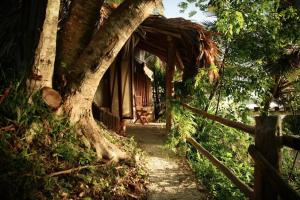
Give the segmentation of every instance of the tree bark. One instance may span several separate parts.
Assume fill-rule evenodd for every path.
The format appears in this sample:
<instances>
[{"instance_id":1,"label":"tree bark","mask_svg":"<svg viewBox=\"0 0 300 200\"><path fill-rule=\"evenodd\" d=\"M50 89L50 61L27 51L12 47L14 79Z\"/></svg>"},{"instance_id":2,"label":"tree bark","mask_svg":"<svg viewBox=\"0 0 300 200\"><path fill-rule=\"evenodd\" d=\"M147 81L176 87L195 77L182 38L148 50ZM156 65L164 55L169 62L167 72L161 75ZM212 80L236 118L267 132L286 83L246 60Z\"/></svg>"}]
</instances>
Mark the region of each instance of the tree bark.
<instances>
[{"instance_id":1,"label":"tree bark","mask_svg":"<svg viewBox=\"0 0 300 200\"><path fill-rule=\"evenodd\" d=\"M65 105L71 117L71 121L76 122L83 116L85 116L87 112L91 107L92 102L99 83L105 73L125 43L134 31L146 18L152 14L157 6L161 6L161 0L127 0L120 5L111 15L100 30L94 34L92 39L75 64L75 68L79 67L86 70L82 74L83 77L79 77L75 80L81 80L79 84L76 88L72 88L74 92L70 95Z\"/></svg>"},{"instance_id":2,"label":"tree bark","mask_svg":"<svg viewBox=\"0 0 300 200\"><path fill-rule=\"evenodd\" d=\"M58 62L56 68L56 73L61 82L59 84L60 89L63 90L64 84L65 81L71 81L72 79L69 73L73 71L80 70L73 67L73 65L76 60L80 55L88 44L91 38L96 26L96 24L99 19L99 14L104 0L73 0L71 4L70 12L68 17L64 23L62 31L60 35L60 39L58 49ZM65 76L66 71L68 73L67 77L69 79L67 80L61 76Z\"/></svg>"},{"instance_id":3,"label":"tree bark","mask_svg":"<svg viewBox=\"0 0 300 200\"><path fill-rule=\"evenodd\" d=\"M280 164L281 154L278 137L281 135L281 119L277 116L269 116L267 117L262 116L254 118L256 122L255 137L255 147L272 166L280 173ZM278 191L273 189L267 180L267 178L269 171L263 170L259 164L255 162L254 179L255 200L259 200L268 199L272 200L278 199Z\"/></svg>"},{"instance_id":4,"label":"tree bark","mask_svg":"<svg viewBox=\"0 0 300 200\"><path fill-rule=\"evenodd\" d=\"M91 107L98 85L104 74L128 39L139 25L149 16L154 13L155 8L162 8L161 0L126 0L111 14L100 30L95 33L87 46L74 65L74 67L83 69L82 76L75 79L79 81L79 85L75 88L71 85L70 87L73 91L67 97L64 103L64 110L69 114L71 122L75 123L79 125L79 130L89 139L96 150L99 159L105 157L111 159L117 160L120 158L124 158L124 153L119 150L102 136L98 127L92 116Z\"/></svg>"},{"instance_id":5,"label":"tree bark","mask_svg":"<svg viewBox=\"0 0 300 200\"><path fill-rule=\"evenodd\" d=\"M43 28L40 38L38 46L36 50L34 64L32 69L32 73L27 82L27 86L30 93L34 92L44 87L48 87L52 88L52 81L54 69L54 65L56 53L56 44L57 30L59 11L60 4L60 0L48 0Z\"/></svg>"}]
</instances>

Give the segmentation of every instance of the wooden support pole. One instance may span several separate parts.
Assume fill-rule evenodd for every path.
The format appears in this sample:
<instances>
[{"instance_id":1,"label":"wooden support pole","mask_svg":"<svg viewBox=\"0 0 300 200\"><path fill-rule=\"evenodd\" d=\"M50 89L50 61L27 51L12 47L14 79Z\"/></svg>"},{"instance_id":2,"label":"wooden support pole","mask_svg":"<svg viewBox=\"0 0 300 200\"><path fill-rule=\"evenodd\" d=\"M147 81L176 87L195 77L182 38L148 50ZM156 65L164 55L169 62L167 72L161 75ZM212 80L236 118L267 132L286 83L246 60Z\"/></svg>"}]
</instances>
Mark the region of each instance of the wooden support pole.
<instances>
[{"instance_id":1,"label":"wooden support pole","mask_svg":"<svg viewBox=\"0 0 300 200\"><path fill-rule=\"evenodd\" d=\"M192 112L201 116L208 119L219 122L220 123L229 127L233 128L249 133L250 135L254 135L255 129L255 127L238 122L237 122L230 120L214 115L210 114L206 112L195 108L188 105L184 103L181 103L181 105L185 108L186 108Z\"/></svg>"},{"instance_id":2,"label":"wooden support pole","mask_svg":"<svg viewBox=\"0 0 300 200\"><path fill-rule=\"evenodd\" d=\"M122 50L118 55L116 59L117 59L116 61L115 70L117 70L117 79L118 95L118 103L119 109L118 107L119 115L120 120L122 120L123 114L123 102L122 95L123 97L122 92L123 94L122 87L122 59L123 57Z\"/></svg>"},{"instance_id":3,"label":"wooden support pole","mask_svg":"<svg viewBox=\"0 0 300 200\"><path fill-rule=\"evenodd\" d=\"M176 51L176 47L172 38L173 37L168 37L168 55L167 60L166 75L165 79L166 83L166 129L167 133L169 133L171 129L172 125L172 117L171 113L172 111L171 104L171 100L173 93L173 86L174 88L173 82L173 78L175 70L175 65Z\"/></svg>"},{"instance_id":4,"label":"wooden support pole","mask_svg":"<svg viewBox=\"0 0 300 200\"><path fill-rule=\"evenodd\" d=\"M177 65L177 67L182 71L184 70L184 64L182 60L181 56L178 50L176 52L176 58L178 67Z\"/></svg>"},{"instance_id":5,"label":"wooden support pole","mask_svg":"<svg viewBox=\"0 0 300 200\"><path fill-rule=\"evenodd\" d=\"M193 146L203 155L216 167L228 178L232 181L232 183L238 187L245 195L251 199L253 199L253 189L251 188L247 185L234 174L229 168L224 165L215 157L203 147L194 139L192 137L188 136L187 138L186 136L186 141L190 143Z\"/></svg>"},{"instance_id":6,"label":"wooden support pole","mask_svg":"<svg viewBox=\"0 0 300 200\"><path fill-rule=\"evenodd\" d=\"M262 155L271 165L279 174L280 152L279 143L277 138L281 133L281 119L276 116L261 116L255 118L256 123L255 136L255 147ZM278 200L278 191L273 189L270 184L267 180L267 171L263 170L259 164L255 162L254 181L255 200L266 200L264 199L273 200Z\"/></svg>"},{"instance_id":7,"label":"wooden support pole","mask_svg":"<svg viewBox=\"0 0 300 200\"><path fill-rule=\"evenodd\" d=\"M264 157L256 148L254 145L250 145L248 151L251 156L257 165L259 165L262 170L264 170L269 183L270 184L267 184L272 186L273 190L278 191L281 197L281 199L287 199L300 200L300 197L295 190L294 190L284 181L279 173Z\"/></svg>"},{"instance_id":8,"label":"wooden support pole","mask_svg":"<svg viewBox=\"0 0 300 200\"><path fill-rule=\"evenodd\" d=\"M300 137L298 136L294 136L284 135L280 137L281 144L288 147L292 148L299 151L300 149Z\"/></svg>"},{"instance_id":9,"label":"wooden support pole","mask_svg":"<svg viewBox=\"0 0 300 200\"><path fill-rule=\"evenodd\" d=\"M118 91L118 105L119 117L120 119L118 127L114 127L112 121L111 124L111 129L116 128L116 132L121 135L124 135L125 133L125 128L126 124L124 119L123 118L123 92L124 94L122 83L122 67L123 51L120 51L120 52L117 57L116 62L116 69L114 70L117 70L117 79L118 85L117 83Z\"/></svg>"}]
</instances>

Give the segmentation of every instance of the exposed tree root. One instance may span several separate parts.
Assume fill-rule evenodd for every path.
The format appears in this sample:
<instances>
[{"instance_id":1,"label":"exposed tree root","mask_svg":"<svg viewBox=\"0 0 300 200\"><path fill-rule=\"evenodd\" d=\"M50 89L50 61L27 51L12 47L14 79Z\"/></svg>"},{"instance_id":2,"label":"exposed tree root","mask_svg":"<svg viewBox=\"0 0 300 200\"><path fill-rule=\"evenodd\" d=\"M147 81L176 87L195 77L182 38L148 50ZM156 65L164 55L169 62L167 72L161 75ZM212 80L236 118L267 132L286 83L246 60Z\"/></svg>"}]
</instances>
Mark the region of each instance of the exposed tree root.
<instances>
[{"instance_id":1,"label":"exposed tree root","mask_svg":"<svg viewBox=\"0 0 300 200\"><path fill-rule=\"evenodd\" d=\"M104 137L100 130L99 126L93 118L89 114L89 116L84 117L78 122L77 123L77 129L79 134L85 136L93 147L95 148L97 155L98 159L105 159L110 160L116 162L127 159L129 158L127 154L120 149L120 148L113 144Z\"/></svg>"}]
</instances>

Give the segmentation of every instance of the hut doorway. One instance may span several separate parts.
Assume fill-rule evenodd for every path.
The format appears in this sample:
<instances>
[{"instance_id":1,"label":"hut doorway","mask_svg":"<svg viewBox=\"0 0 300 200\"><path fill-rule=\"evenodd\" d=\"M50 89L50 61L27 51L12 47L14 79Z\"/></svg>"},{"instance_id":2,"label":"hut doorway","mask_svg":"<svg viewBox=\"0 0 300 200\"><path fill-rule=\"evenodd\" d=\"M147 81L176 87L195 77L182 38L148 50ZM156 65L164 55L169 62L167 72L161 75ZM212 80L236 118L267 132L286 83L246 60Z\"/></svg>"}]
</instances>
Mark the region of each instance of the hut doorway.
<instances>
[{"instance_id":1,"label":"hut doorway","mask_svg":"<svg viewBox=\"0 0 300 200\"><path fill-rule=\"evenodd\" d=\"M106 72L99 85L94 100L93 111L95 119L101 122L108 128L120 133L125 132L125 128L126 124L133 124L137 123L146 124L153 122L157 119L157 113L160 112L161 105L156 104L162 102L163 95L161 95L162 88L158 89L157 84L154 79L155 70L151 64L151 61L148 66L145 56L146 55L145 51L136 50L134 54L127 54L123 52L120 53L115 61ZM151 57L155 57L152 54Z\"/></svg>"},{"instance_id":2,"label":"hut doorway","mask_svg":"<svg viewBox=\"0 0 300 200\"><path fill-rule=\"evenodd\" d=\"M165 109L165 72L162 62L159 58L154 55L144 51L139 51L136 56L136 60L134 68L134 101L135 119L133 123L139 122L143 124L157 121L164 122L163 116Z\"/></svg>"}]
</instances>

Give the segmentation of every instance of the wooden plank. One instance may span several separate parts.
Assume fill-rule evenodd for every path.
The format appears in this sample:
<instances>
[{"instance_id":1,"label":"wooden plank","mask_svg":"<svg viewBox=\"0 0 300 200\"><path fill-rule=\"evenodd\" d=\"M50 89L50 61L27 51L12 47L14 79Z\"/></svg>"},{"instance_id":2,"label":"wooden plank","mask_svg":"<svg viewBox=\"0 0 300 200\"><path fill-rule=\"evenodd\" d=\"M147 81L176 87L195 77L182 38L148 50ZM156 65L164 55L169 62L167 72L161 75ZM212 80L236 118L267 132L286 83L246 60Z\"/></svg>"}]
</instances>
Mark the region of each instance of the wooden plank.
<instances>
[{"instance_id":1,"label":"wooden plank","mask_svg":"<svg viewBox=\"0 0 300 200\"><path fill-rule=\"evenodd\" d=\"M190 106L184 103L181 103L181 105L185 108L186 108L195 114L199 115L203 117L211 120L216 121L222 124L230 127L233 128L249 133L250 135L254 135L255 131L255 127L248 125L245 124L240 122L237 122L230 120L214 115L210 114L206 112Z\"/></svg>"},{"instance_id":2,"label":"wooden plank","mask_svg":"<svg viewBox=\"0 0 300 200\"><path fill-rule=\"evenodd\" d=\"M261 169L265 171L266 177L268 179L268 183L267 184L272 186L279 194L281 197L281 199L294 200L300 200L300 195L287 184L280 175L278 171L271 165L257 149L254 145L250 145L248 151L251 156L254 160L257 165L259 165Z\"/></svg>"},{"instance_id":3,"label":"wooden plank","mask_svg":"<svg viewBox=\"0 0 300 200\"><path fill-rule=\"evenodd\" d=\"M300 149L300 138L299 136L291 135L292 136L286 135L284 135L280 137L281 144L288 147L292 148L299 151Z\"/></svg>"},{"instance_id":4,"label":"wooden plank","mask_svg":"<svg viewBox=\"0 0 300 200\"><path fill-rule=\"evenodd\" d=\"M272 166L274 168L279 172L280 152L279 144L277 137L281 132L281 121L279 117L275 116L261 116L255 118L256 123L255 138L255 146L264 157ZM274 190L266 180L267 172L261 169L261 166L255 162L254 179L254 184L255 198L256 200L273 199L277 199L278 194L277 190Z\"/></svg>"},{"instance_id":5,"label":"wooden plank","mask_svg":"<svg viewBox=\"0 0 300 200\"><path fill-rule=\"evenodd\" d=\"M190 143L192 145L203 155L216 167L228 178L232 181L232 183L240 189L245 195L251 199L253 198L253 193L254 195L253 189L251 188L247 185L241 180L227 167L223 164L215 157L203 147L194 139L192 137L188 136L187 138L186 136L186 141Z\"/></svg>"}]
</instances>

